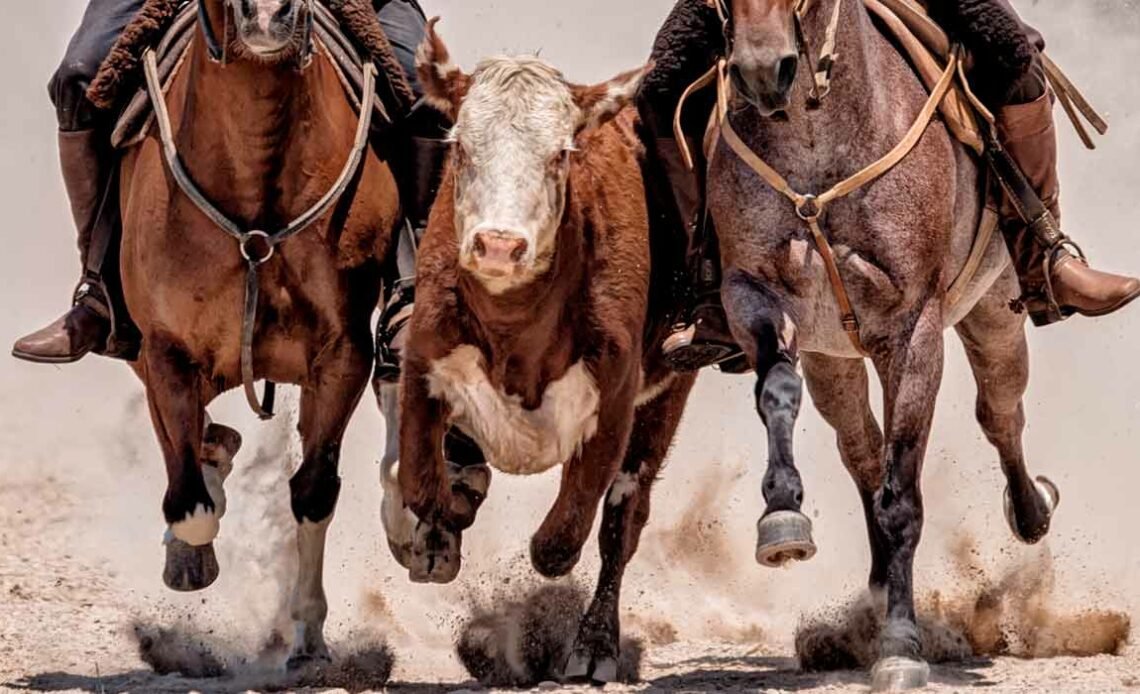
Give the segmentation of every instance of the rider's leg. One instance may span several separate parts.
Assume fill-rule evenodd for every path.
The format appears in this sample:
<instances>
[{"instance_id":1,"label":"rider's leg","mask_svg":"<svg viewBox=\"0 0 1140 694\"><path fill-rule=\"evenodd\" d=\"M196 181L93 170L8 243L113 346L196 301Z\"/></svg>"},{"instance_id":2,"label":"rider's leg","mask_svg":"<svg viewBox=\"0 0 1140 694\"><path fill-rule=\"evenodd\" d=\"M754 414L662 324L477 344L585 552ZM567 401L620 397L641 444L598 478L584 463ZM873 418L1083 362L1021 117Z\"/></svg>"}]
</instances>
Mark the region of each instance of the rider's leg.
<instances>
[{"instance_id":1,"label":"rider's leg","mask_svg":"<svg viewBox=\"0 0 1140 694\"><path fill-rule=\"evenodd\" d=\"M420 101L387 136L392 140L389 161L397 178L404 213L409 228L399 235L395 261L389 273L387 304L378 324L376 378L378 382L393 383L400 377L399 355L404 331L414 302L415 250L427 225L428 216L437 191L447 150L445 139L450 125L443 116ZM379 20L417 98L422 95L415 69L415 52L425 35L426 18L415 0L391 0L378 11Z\"/></svg>"},{"instance_id":2,"label":"rider's leg","mask_svg":"<svg viewBox=\"0 0 1140 694\"><path fill-rule=\"evenodd\" d=\"M1024 304L1035 324L1044 325L1059 321L1075 313L1091 316L1110 314L1140 296L1140 279L1097 271L1070 253L1069 238L1060 232L1059 187L1057 171L1057 145L1052 113L1053 109L1040 52L1044 45L1039 33L1024 24L1006 0L975 0L969 3L947 3L959 8L953 29L974 56L973 74L995 108L999 142L1015 168L1007 175L1000 164L994 168L1010 193L1001 206L1002 227L1021 281ZM976 20L982 15L964 14L976 5L987 5L986 22ZM1016 186L1018 177L1029 186ZM1004 82L996 80L997 75L1006 75Z\"/></svg>"},{"instance_id":3,"label":"rider's leg","mask_svg":"<svg viewBox=\"0 0 1140 694\"><path fill-rule=\"evenodd\" d=\"M662 345L664 356L675 369L689 371L721 362L741 352L729 333L720 297L720 267L715 232L704 216L704 168L700 142L712 105L707 95L696 96L686 113L685 130L690 136L685 142L694 159L695 170L691 170L684 161L673 130L673 115L682 92L711 66L724 47L718 14L702 0L679 0L655 40L652 55L655 67L645 80L638 96L638 108L651 140L647 144L657 171L666 181L674 203L675 218L690 239L689 288L675 330Z\"/></svg>"},{"instance_id":4,"label":"rider's leg","mask_svg":"<svg viewBox=\"0 0 1140 694\"><path fill-rule=\"evenodd\" d=\"M77 232L83 270L72 308L52 324L17 341L13 349L13 356L33 362L62 363L76 361L92 351L124 356L133 351L133 344L107 344L112 335L112 293L117 291L117 268L111 267L117 257L115 236L118 224L118 212L113 183L115 158L109 143L109 116L95 108L86 97L86 90L122 30L143 4L143 0L92 0L58 70L49 84L49 93L57 111L61 168Z\"/></svg>"},{"instance_id":5,"label":"rider's leg","mask_svg":"<svg viewBox=\"0 0 1140 694\"><path fill-rule=\"evenodd\" d=\"M395 141L390 161L398 181L404 213L408 223L406 231L398 236L395 258L389 277L388 301L377 326L377 351L374 386L398 383L400 371L400 354L414 304L415 250L426 228L430 211L438 189L448 148L446 138L451 125L444 116L420 101L390 135ZM391 0L378 11L378 18L417 98L423 95L415 70L415 54L426 33L426 17L417 0ZM484 465L485 459L477 443L452 427L445 437L445 454L448 461L463 466Z\"/></svg>"}]
</instances>

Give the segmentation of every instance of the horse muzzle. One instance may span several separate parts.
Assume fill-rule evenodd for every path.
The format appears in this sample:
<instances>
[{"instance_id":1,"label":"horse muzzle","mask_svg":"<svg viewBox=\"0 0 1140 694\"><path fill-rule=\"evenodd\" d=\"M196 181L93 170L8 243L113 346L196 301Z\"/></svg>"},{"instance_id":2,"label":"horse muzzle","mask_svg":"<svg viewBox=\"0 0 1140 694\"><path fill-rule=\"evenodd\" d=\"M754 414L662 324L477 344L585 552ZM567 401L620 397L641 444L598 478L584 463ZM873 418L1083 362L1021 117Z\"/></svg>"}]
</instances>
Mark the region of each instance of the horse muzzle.
<instances>
[{"instance_id":1,"label":"horse muzzle","mask_svg":"<svg viewBox=\"0 0 1140 694\"><path fill-rule=\"evenodd\" d=\"M302 4L301 0L236 0L238 35L243 45L254 55L264 58L270 58L288 53L296 44L296 37Z\"/></svg>"},{"instance_id":2,"label":"horse muzzle","mask_svg":"<svg viewBox=\"0 0 1140 694\"><path fill-rule=\"evenodd\" d=\"M765 117L784 110L788 107L798 68L798 56L792 53L780 57L774 61L768 62L745 60L734 57L729 64L729 75L737 95L756 108Z\"/></svg>"}]
</instances>

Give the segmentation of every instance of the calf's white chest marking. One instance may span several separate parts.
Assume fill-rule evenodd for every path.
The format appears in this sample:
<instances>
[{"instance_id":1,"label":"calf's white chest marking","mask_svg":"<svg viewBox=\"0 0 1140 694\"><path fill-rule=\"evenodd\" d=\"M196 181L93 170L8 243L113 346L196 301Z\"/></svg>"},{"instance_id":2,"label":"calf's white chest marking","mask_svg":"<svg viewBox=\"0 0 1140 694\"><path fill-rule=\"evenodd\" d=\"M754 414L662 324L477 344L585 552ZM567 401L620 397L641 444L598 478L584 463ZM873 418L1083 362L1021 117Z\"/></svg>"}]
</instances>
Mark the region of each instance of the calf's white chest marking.
<instances>
[{"instance_id":1,"label":"calf's white chest marking","mask_svg":"<svg viewBox=\"0 0 1140 694\"><path fill-rule=\"evenodd\" d=\"M445 358L435 361L427 377L430 396L446 401L451 409L451 422L473 438L483 450L492 466L508 474L538 474L569 460L597 431L600 394L593 377L579 360L559 379L550 383L543 394L541 405L535 410L524 409L520 396L508 395L491 384L484 369L483 357L479 349L471 345L461 345Z\"/></svg>"}]
</instances>

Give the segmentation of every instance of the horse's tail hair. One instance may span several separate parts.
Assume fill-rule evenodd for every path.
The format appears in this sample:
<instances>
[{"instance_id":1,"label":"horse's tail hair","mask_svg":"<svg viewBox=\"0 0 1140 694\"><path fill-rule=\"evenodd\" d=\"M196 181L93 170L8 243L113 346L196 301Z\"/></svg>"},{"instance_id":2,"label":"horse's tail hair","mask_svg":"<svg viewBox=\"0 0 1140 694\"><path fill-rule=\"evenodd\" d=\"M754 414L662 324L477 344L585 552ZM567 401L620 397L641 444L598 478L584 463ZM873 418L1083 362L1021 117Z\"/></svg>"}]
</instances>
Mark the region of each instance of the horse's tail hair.
<instances>
[{"instance_id":1,"label":"horse's tail hair","mask_svg":"<svg viewBox=\"0 0 1140 694\"><path fill-rule=\"evenodd\" d=\"M87 99L99 109L111 109L119 100L121 90L133 83L133 77L138 71L144 48L152 46L158 42L175 17L181 4L180 0L146 0L145 4L127 26L102 64L87 92Z\"/></svg>"}]
</instances>

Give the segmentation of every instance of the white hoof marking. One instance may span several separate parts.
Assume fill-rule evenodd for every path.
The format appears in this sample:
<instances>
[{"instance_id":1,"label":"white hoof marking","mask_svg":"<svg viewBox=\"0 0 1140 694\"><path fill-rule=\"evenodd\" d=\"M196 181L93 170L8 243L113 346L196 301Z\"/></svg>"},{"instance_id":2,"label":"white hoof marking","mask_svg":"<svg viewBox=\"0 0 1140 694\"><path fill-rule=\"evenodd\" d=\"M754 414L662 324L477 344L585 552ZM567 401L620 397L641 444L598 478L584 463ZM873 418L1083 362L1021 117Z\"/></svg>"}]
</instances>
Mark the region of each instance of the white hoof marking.
<instances>
[{"instance_id":1,"label":"white hoof marking","mask_svg":"<svg viewBox=\"0 0 1140 694\"><path fill-rule=\"evenodd\" d=\"M170 529L174 537L192 546L201 546L209 544L217 537L220 525L218 514L205 508L204 504L198 504L194 511L182 521L173 524Z\"/></svg>"}]
</instances>

